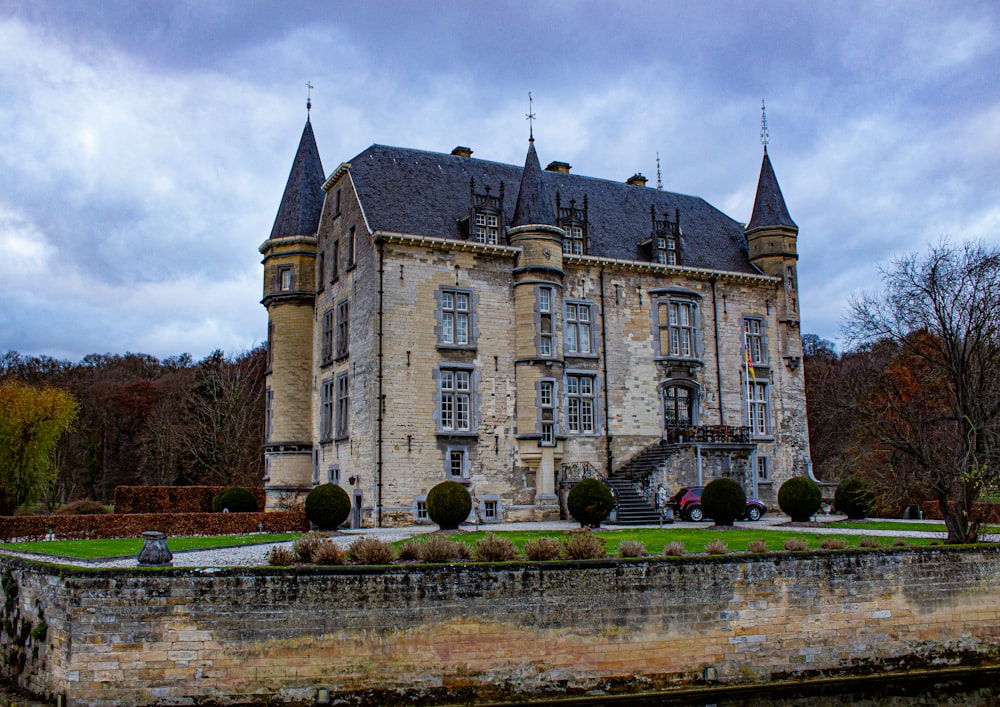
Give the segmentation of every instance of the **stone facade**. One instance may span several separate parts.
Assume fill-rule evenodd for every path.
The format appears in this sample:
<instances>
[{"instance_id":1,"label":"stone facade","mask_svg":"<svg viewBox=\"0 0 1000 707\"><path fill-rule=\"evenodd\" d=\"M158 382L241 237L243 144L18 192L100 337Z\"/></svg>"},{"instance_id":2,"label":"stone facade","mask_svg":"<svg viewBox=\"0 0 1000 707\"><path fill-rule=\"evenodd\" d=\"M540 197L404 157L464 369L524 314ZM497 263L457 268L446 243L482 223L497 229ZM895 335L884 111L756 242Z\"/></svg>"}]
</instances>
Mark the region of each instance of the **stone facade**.
<instances>
[{"instance_id":1,"label":"stone facade","mask_svg":"<svg viewBox=\"0 0 1000 707\"><path fill-rule=\"evenodd\" d=\"M3 600L1 675L26 689L70 706L104 707L161 704L315 704L319 689L328 690L331 704L465 704L475 700L528 701L561 697L670 692L693 686L747 685L949 668L1000 666L1000 552L995 548L937 548L598 561L447 566L346 567L275 569L87 571L0 558Z\"/></svg>"},{"instance_id":2,"label":"stone facade","mask_svg":"<svg viewBox=\"0 0 1000 707\"><path fill-rule=\"evenodd\" d=\"M424 521L423 501L432 486L448 478L468 484L480 522L557 518L564 464L609 477L651 445L670 444L679 460L696 456L699 462L662 465L656 480L671 489L729 475L771 504L783 480L808 473L809 457L795 275L797 229L788 218L755 215L748 231L701 200L648 188L637 178L621 184L572 175L562 162L543 174L532 143L525 169L472 159L463 149L449 155L375 146L339 166L322 185L321 209L300 234L281 232L303 183L294 169L271 237L262 246L273 365L268 380L268 506L273 509L294 502L317 483L338 482L352 498L351 525L380 526ZM778 188L766 153L758 203ZM753 382L744 357L745 340L752 344Z\"/></svg>"}]
</instances>

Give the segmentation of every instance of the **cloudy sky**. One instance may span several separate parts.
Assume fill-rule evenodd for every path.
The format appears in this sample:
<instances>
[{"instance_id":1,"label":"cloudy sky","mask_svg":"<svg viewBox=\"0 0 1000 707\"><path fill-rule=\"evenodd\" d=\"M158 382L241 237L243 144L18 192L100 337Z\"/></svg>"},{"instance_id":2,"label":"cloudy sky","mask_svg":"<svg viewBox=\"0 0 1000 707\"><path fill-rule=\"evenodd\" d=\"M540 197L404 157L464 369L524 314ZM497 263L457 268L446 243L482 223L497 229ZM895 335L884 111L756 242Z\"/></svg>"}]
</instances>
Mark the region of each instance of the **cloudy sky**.
<instances>
[{"instance_id":1,"label":"cloudy sky","mask_svg":"<svg viewBox=\"0 0 1000 707\"><path fill-rule=\"evenodd\" d=\"M265 339L258 246L270 230L305 117L306 81L314 83L312 120L327 173L374 142L439 151L466 144L481 158L520 164L525 156L527 91L534 95L536 145L542 162L569 161L575 173L622 180L639 170L654 182L659 151L665 189L702 196L741 222L749 219L760 162L760 102L766 98L772 160L791 214L798 224L803 331L837 340L849 296L878 285L878 265L946 237L1000 243L1000 5L995 0L860 2L547 0L525 1L173 2L0 0L0 348L76 360L90 352L142 352L164 357L188 351L198 359L217 347L234 354Z\"/></svg>"}]
</instances>

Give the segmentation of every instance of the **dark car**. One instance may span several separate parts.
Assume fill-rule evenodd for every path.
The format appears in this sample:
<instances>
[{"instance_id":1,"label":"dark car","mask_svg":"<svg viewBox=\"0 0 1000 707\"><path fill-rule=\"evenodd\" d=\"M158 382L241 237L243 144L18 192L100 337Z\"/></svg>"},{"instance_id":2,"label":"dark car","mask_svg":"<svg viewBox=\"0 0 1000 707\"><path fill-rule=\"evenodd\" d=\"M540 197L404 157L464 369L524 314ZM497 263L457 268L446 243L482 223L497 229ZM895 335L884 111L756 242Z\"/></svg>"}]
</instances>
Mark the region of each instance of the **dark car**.
<instances>
[{"instance_id":1,"label":"dark car","mask_svg":"<svg viewBox=\"0 0 1000 707\"><path fill-rule=\"evenodd\" d=\"M668 505L674 509L675 515L681 518L695 522L701 522L705 517L701 502L702 487L687 487L681 489L669 500ZM767 511L767 507L763 502L756 498L748 496L746 508L742 519L753 521L759 520Z\"/></svg>"}]
</instances>

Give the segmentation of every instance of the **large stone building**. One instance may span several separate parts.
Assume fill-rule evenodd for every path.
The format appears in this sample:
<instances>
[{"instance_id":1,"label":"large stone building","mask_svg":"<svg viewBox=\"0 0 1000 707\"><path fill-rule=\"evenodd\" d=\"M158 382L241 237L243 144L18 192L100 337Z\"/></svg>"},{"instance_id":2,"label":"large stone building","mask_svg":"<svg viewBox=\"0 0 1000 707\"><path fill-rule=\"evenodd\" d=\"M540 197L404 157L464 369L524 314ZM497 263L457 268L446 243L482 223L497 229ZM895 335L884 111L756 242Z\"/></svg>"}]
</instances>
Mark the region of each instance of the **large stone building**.
<instances>
[{"instance_id":1,"label":"large stone building","mask_svg":"<svg viewBox=\"0 0 1000 707\"><path fill-rule=\"evenodd\" d=\"M782 480L807 473L809 462L796 270L797 227L788 214L765 147L753 212L746 228L701 199L654 188L638 173L622 183L572 174L567 163L553 162L542 171L532 138L523 167L475 159L470 148L458 147L448 154L374 144L326 176L308 119L272 231L260 248L264 265L264 304L268 311L270 362L267 388L266 485L269 508L286 507L318 483L338 482L353 499L352 525L408 524L425 518L424 498L432 486L448 478L468 484L479 522L558 517L567 484L589 474L610 478L623 495L697 484L722 475L738 479L748 491L772 503Z\"/></svg>"}]
</instances>

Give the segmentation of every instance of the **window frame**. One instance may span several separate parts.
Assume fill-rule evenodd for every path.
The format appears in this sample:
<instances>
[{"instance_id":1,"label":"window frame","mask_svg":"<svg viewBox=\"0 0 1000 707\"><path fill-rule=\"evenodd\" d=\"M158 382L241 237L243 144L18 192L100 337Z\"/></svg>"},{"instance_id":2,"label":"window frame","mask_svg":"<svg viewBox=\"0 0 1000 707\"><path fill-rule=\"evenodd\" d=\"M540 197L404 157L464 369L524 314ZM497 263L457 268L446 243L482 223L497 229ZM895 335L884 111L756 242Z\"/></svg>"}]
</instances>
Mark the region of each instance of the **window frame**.
<instances>
[{"instance_id":1,"label":"window frame","mask_svg":"<svg viewBox=\"0 0 1000 707\"><path fill-rule=\"evenodd\" d=\"M652 308L654 323L655 339L654 344L657 358L673 361L702 364L700 302L701 297L694 293L662 291L654 294ZM683 322L682 312L687 312L687 323ZM683 351L686 334L688 352Z\"/></svg>"},{"instance_id":2,"label":"window frame","mask_svg":"<svg viewBox=\"0 0 1000 707\"><path fill-rule=\"evenodd\" d=\"M320 443L328 443L334 440L335 384L335 376L330 376L321 380L320 401Z\"/></svg>"},{"instance_id":3,"label":"window frame","mask_svg":"<svg viewBox=\"0 0 1000 707\"><path fill-rule=\"evenodd\" d=\"M596 305L593 301L585 300L570 299L564 301L563 328L563 350L565 356L582 357L597 357L596 350L596 334L595 327ZM581 337L581 327L586 327L586 337ZM586 341L587 350L583 351L580 343ZM580 313L586 311L586 319L580 318Z\"/></svg>"},{"instance_id":4,"label":"window frame","mask_svg":"<svg viewBox=\"0 0 1000 707\"><path fill-rule=\"evenodd\" d=\"M551 285L537 285L536 290L537 325L536 352L539 358L554 358L558 356L558 350L556 336L557 328L556 315L557 309L555 287ZM546 332L546 322L549 326Z\"/></svg>"},{"instance_id":5,"label":"window frame","mask_svg":"<svg viewBox=\"0 0 1000 707\"><path fill-rule=\"evenodd\" d=\"M333 437L334 441L341 441L349 438L350 430L350 382L348 372L345 371L336 375L335 381L336 385L335 392L335 411L336 417L334 425Z\"/></svg>"},{"instance_id":6,"label":"window frame","mask_svg":"<svg viewBox=\"0 0 1000 707\"><path fill-rule=\"evenodd\" d=\"M751 439L770 438L773 433L771 418L769 381L759 379L755 381L746 381L745 393L750 397L746 402L747 425L750 429Z\"/></svg>"},{"instance_id":7,"label":"window frame","mask_svg":"<svg viewBox=\"0 0 1000 707\"><path fill-rule=\"evenodd\" d=\"M599 433L598 414L598 392L597 375L591 372L575 371L567 371L564 378L565 424L567 434L582 436L595 435ZM589 405L590 428L587 428L585 411ZM590 388L589 392L584 392L582 384L584 380L588 382Z\"/></svg>"},{"instance_id":8,"label":"window frame","mask_svg":"<svg viewBox=\"0 0 1000 707\"><path fill-rule=\"evenodd\" d=\"M321 366L329 365L333 361L334 345L334 308L330 307L323 311L321 322Z\"/></svg>"},{"instance_id":9,"label":"window frame","mask_svg":"<svg viewBox=\"0 0 1000 707\"><path fill-rule=\"evenodd\" d=\"M294 290L295 286L295 270L293 265L281 265L276 268L275 283L275 290L278 292L290 292Z\"/></svg>"},{"instance_id":10,"label":"window frame","mask_svg":"<svg viewBox=\"0 0 1000 707\"><path fill-rule=\"evenodd\" d=\"M335 355L335 360L341 360L349 356L350 312L348 298L344 298L336 304Z\"/></svg>"},{"instance_id":11,"label":"window frame","mask_svg":"<svg viewBox=\"0 0 1000 707\"><path fill-rule=\"evenodd\" d=\"M447 436L478 436L478 427L477 372L472 364L441 363L435 370L435 402L434 412L437 434ZM463 406L465 410L465 424L461 424ZM458 387L459 382L464 379L467 387Z\"/></svg>"},{"instance_id":12,"label":"window frame","mask_svg":"<svg viewBox=\"0 0 1000 707\"><path fill-rule=\"evenodd\" d=\"M669 429L694 426L698 424L698 389L694 386L675 380L665 382L662 388L662 402L663 410L662 419L665 428ZM687 420L680 419L676 414L679 401L687 399ZM683 391L687 394L683 397L669 394L672 390ZM675 415L668 424L668 410L672 410Z\"/></svg>"},{"instance_id":13,"label":"window frame","mask_svg":"<svg viewBox=\"0 0 1000 707\"><path fill-rule=\"evenodd\" d=\"M441 286L435 294L437 308L435 313L436 323L435 331L439 348L466 350L476 350L478 335L476 308L477 296L472 288L449 286ZM458 323L464 319L466 338L464 343L457 340ZM467 310L458 310L458 303L460 299L464 299L467 305ZM449 327L447 323L451 319L450 333L451 341L447 339ZM451 304L446 303L450 300Z\"/></svg>"}]
</instances>

